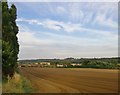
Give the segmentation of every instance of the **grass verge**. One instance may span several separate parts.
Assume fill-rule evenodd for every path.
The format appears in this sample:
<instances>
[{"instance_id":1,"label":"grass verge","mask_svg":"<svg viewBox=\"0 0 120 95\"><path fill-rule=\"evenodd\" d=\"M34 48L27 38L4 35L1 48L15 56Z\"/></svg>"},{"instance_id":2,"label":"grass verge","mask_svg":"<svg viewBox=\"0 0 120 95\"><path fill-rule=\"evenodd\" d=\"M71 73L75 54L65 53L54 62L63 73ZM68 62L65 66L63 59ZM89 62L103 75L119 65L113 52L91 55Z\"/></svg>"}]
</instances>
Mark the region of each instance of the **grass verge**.
<instances>
[{"instance_id":1,"label":"grass verge","mask_svg":"<svg viewBox=\"0 0 120 95\"><path fill-rule=\"evenodd\" d=\"M17 73L16 72L13 79L9 79L8 82L4 82L3 80L2 87L2 93L29 93L33 92L33 89L29 80L28 80L24 77Z\"/></svg>"}]
</instances>

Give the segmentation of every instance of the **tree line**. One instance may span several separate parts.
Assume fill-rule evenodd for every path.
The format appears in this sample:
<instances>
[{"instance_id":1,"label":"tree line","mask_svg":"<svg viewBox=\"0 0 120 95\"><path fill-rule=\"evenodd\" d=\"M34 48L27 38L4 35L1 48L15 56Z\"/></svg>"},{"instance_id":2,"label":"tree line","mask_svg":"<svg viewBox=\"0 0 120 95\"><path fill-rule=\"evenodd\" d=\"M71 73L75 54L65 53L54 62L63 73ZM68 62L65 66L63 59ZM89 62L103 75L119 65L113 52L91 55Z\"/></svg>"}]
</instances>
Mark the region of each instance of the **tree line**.
<instances>
[{"instance_id":1,"label":"tree line","mask_svg":"<svg viewBox=\"0 0 120 95\"><path fill-rule=\"evenodd\" d=\"M120 68L120 65L118 61L119 58L115 57L117 58L82 58L78 59L74 58L58 59L41 59L31 60L33 59L29 60L19 60L19 64L29 64L33 63L46 62L50 62L52 66L53 65L56 66L58 64L63 64L64 65L63 68L65 67L66 68L94 68L109 69L113 69ZM79 66L73 66L70 64L82 64Z\"/></svg>"}]
</instances>

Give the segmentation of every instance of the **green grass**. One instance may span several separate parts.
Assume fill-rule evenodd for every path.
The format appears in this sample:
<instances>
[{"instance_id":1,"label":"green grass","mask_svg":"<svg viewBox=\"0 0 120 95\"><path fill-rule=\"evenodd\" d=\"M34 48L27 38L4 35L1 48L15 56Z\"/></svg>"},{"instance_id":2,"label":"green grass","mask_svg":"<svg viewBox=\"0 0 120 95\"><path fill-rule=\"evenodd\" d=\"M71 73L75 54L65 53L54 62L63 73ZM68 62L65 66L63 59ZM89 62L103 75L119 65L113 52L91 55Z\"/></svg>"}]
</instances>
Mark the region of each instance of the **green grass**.
<instances>
[{"instance_id":1,"label":"green grass","mask_svg":"<svg viewBox=\"0 0 120 95\"><path fill-rule=\"evenodd\" d=\"M14 78L13 79L9 79L8 82L3 82L2 85L2 92L5 93L29 93L33 92L33 89L29 80L28 80L24 77L19 74L16 73Z\"/></svg>"},{"instance_id":2,"label":"green grass","mask_svg":"<svg viewBox=\"0 0 120 95\"><path fill-rule=\"evenodd\" d=\"M27 81L23 76L22 78L22 84L21 82L22 86L22 87L24 91L24 93L31 93L33 90L32 86L30 85L30 81Z\"/></svg>"}]
</instances>

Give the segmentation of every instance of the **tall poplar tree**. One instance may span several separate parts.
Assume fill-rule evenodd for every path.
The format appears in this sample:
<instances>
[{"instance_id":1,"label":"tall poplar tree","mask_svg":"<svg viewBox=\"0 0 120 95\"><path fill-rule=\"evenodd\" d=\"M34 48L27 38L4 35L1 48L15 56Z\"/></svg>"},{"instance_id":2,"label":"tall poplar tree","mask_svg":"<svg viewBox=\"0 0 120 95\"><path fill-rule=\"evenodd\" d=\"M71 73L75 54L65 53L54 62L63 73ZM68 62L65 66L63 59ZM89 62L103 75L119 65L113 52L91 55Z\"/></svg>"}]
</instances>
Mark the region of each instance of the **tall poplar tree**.
<instances>
[{"instance_id":1,"label":"tall poplar tree","mask_svg":"<svg viewBox=\"0 0 120 95\"><path fill-rule=\"evenodd\" d=\"M8 76L12 77L14 74L15 70L17 66L17 57L19 50L19 46L17 36L16 36L18 32L18 28L16 24L16 20L17 16L16 13L16 9L15 5L12 5L10 9L9 10L7 2L2 2L2 74L4 79L7 79Z\"/></svg>"}]
</instances>

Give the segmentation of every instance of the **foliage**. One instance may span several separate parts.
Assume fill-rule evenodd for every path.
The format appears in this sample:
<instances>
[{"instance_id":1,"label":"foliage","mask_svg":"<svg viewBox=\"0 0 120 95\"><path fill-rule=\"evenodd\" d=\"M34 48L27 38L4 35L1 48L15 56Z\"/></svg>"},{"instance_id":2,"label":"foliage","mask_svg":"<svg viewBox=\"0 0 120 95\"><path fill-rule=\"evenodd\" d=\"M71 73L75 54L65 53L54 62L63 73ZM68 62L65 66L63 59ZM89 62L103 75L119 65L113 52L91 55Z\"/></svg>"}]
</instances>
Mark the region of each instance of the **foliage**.
<instances>
[{"instance_id":1,"label":"foliage","mask_svg":"<svg viewBox=\"0 0 120 95\"><path fill-rule=\"evenodd\" d=\"M28 80L23 76L17 73L15 73L14 78L7 81L10 81L8 82L3 81L2 84L3 92L2 90L3 94L6 93L13 93L10 95L17 95L15 94L19 95L19 93L30 93L34 91L34 89L33 89L31 84L29 80Z\"/></svg>"},{"instance_id":2,"label":"foliage","mask_svg":"<svg viewBox=\"0 0 120 95\"><path fill-rule=\"evenodd\" d=\"M99 59L95 59L89 60L91 59L87 60L89 59L83 61L81 67L92 68L97 68L106 69L110 69L117 68L118 61L117 63L118 59L116 58L103 58Z\"/></svg>"},{"instance_id":3,"label":"foliage","mask_svg":"<svg viewBox=\"0 0 120 95\"><path fill-rule=\"evenodd\" d=\"M43 59L29 60L19 60L19 63L22 64L29 64L34 63L38 62L36 63L43 62L49 62L56 67L57 67L57 64L62 64L63 66L63 68L95 68L108 69L112 69L120 67L120 65L118 65L119 63L118 62L118 58L117 57L115 58L86 58L76 59L72 58L60 59ZM72 66L71 64L82 64L80 65Z\"/></svg>"},{"instance_id":4,"label":"foliage","mask_svg":"<svg viewBox=\"0 0 120 95\"><path fill-rule=\"evenodd\" d=\"M2 2L2 74L4 79L7 79L8 76L13 77L15 70L15 69L17 66L17 58L19 57L17 57L19 50L19 46L17 36L16 36L18 32L18 28L16 24L16 17L17 19L16 10L17 12L15 5L13 4L12 3L11 8L8 8L8 6L7 2Z\"/></svg>"}]
</instances>

